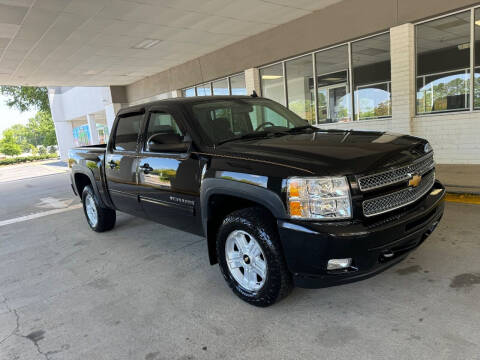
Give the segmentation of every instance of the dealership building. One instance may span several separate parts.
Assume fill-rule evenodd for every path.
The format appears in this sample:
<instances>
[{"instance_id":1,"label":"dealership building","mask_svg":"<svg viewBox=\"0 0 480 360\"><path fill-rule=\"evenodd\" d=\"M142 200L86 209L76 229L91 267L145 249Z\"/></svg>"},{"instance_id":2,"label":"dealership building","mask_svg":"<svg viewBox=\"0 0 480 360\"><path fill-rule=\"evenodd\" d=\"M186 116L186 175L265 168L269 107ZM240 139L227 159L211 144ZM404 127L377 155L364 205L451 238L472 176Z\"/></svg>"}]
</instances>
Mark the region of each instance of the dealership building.
<instances>
[{"instance_id":1,"label":"dealership building","mask_svg":"<svg viewBox=\"0 0 480 360\"><path fill-rule=\"evenodd\" d=\"M111 1L74 1L46 9L36 9L34 4L25 6L27 11L8 41L0 42L0 83L47 86L61 154L65 159L69 147L106 141L117 111L123 107L149 101L174 97L250 94L254 90L260 95L279 102L320 128L331 128L386 131L410 134L428 139L434 147L437 163L455 166L472 173L480 170L480 9L473 0L298 0L245 1L215 0L204 1L180 0L176 1ZM30 28L28 21L32 14L38 15ZM34 48L22 53L29 45Z\"/></svg>"}]
</instances>

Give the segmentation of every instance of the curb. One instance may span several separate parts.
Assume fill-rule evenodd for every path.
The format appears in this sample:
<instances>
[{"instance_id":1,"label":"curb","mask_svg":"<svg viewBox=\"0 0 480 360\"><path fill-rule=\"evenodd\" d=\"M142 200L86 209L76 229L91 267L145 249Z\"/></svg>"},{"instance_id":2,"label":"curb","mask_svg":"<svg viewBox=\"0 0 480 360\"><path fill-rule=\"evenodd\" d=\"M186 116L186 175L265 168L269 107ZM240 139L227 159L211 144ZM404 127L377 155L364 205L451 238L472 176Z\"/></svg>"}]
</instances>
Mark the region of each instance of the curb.
<instances>
[{"instance_id":1,"label":"curb","mask_svg":"<svg viewBox=\"0 0 480 360\"><path fill-rule=\"evenodd\" d=\"M463 193L451 192L447 192L446 196L445 197L445 201L450 202L462 203L467 204L471 204L480 205L480 194Z\"/></svg>"}]
</instances>

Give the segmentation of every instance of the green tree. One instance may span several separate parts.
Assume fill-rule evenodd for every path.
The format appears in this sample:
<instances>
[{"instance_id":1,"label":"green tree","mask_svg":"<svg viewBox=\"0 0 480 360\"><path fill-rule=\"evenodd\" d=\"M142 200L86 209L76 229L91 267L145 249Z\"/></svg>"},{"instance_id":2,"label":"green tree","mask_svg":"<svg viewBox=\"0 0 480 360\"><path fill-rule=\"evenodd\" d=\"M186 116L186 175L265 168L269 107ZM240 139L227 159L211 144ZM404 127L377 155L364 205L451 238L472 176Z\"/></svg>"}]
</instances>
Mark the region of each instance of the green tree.
<instances>
[{"instance_id":1,"label":"green tree","mask_svg":"<svg viewBox=\"0 0 480 360\"><path fill-rule=\"evenodd\" d=\"M54 123L50 113L40 111L32 118L31 118L26 126L27 132L27 142L36 146L41 145L48 146L57 145Z\"/></svg>"},{"instance_id":2,"label":"green tree","mask_svg":"<svg viewBox=\"0 0 480 360\"><path fill-rule=\"evenodd\" d=\"M12 156L21 154L22 150L20 146L21 145L18 145L16 141L12 131L7 129L3 133L3 137L0 141L0 152L6 155L8 155Z\"/></svg>"},{"instance_id":3,"label":"green tree","mask_svg":"<svg viewBox=\"0 0 480 360\"><path fill-rule=\"evenodd\" d=\"M23 151L27 152L31 151L32 147L36 149L37 146L42 145L47 147L49 146L56 145L56 138L54 124L50 114L43 112L38 112L34 117L28 120L28 125L16 124L7 129L12 132L15 142L20 145Z\"/></svg>"},{"instance_id":4,"label":"green tree","mask_svg":"<svg viewBox=\"0 0 480 360\"><path fill-rule=\"evenodd\" d=\"M0 86L0 93L8 98L6 102L7 106L17 109L22 112L29 110L34 109L47 113L50 113L50 109L47 88L43 87L15 86Z\"/></svg>"}]
</instances>

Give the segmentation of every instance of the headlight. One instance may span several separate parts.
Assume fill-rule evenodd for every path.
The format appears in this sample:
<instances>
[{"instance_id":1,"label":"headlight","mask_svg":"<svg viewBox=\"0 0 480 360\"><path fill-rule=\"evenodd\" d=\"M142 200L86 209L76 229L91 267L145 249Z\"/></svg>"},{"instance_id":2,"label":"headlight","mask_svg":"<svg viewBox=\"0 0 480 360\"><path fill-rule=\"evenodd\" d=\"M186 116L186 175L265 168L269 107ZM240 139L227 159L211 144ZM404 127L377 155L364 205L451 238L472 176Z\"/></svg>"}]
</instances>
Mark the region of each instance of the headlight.
<instances>
[{"instance_id":1,"label":"headlight","mask_svg":"<svg viewBox=\"0 0 480 360\"><path fill-rule=\"evenodd\" d=\"M287 180L287 200L288 210L291 218L316 219L344 219L351 218L351 200L348 182L346 177L330 177L306 178L292 177Z\"/></svg>"}]
</instances>

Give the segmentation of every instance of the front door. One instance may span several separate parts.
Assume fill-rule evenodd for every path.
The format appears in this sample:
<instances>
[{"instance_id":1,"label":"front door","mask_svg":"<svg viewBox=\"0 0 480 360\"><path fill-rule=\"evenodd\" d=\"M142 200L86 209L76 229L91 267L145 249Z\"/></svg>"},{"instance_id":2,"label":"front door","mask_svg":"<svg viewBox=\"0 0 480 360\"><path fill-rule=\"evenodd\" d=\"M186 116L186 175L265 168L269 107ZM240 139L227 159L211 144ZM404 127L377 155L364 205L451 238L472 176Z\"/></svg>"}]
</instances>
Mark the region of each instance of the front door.
<instances>
[{"instance_id":1,"label":"front door","mask_svg":"<svg viewBox=\"0 0 480 360\"><path fill-rule=\"evenodd\" d=\"M169 134L183 138L185 133L180 121L181 115L166 108L156 108L149 113L144 135L145 143L139 152L140 156L138 169L139 193L140 202L147 217L160 223L194 233L201 233L201 222L199 212L200 165L197 159L187 152L182 153L174 152L153 152L148 149L148 139L157 134Z\"/></svg>"},{"instance_id":2,"label":"front door","mask_svg":"<svg viewBox=\"0 0 480 360\"><path fill-rule=\"evenodd\" d=\"M108 144L105 161L105 170L108 189L115 208L121 211L138 215L143 215L142 209L138 200L137 189L137 173L138 161L137 150L139 134L144 114L139 114L135 114L119 117L112 137L114 144Z\"/></svg>"}]
</instances>

